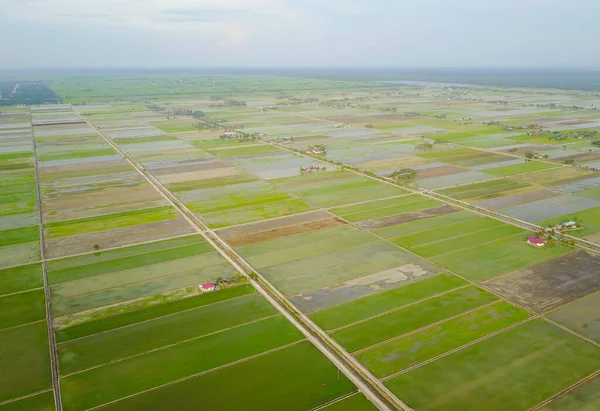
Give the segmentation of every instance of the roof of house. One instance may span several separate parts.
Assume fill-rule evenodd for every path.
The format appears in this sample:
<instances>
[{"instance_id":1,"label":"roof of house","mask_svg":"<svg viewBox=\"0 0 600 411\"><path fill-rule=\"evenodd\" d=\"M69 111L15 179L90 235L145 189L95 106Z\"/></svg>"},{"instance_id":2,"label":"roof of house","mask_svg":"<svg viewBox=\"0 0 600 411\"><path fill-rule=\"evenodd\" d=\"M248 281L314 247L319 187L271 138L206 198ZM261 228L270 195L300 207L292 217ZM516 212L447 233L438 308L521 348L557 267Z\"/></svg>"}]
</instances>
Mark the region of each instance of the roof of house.
<instances>
[{"instance_id":1,"label":"roof of house","mask_svg":"<svg viewBox=\"0 0 600 411\"><path fill-rule=\"evenodd\" d=\"M574 221L568 220L570 221L564 221L559 224L561 225L574 225L578 224Z\"/></svg>"},{"instance_id":2,"label":"roof of house","mask_svg":"<svg viewBox=\"0 0 600 411\"><path fill-rule=\"evenodd\" d=\"M526 240L530 243L535 244L544 244L546 241L546 239L542 237L535 236L531 236Z\"/></svg>"},{"instance_id":3,"label":"roof of house","mask_svg":"<svg viewBox=\"0 0 600 411\"><path fill-rule=\"evenodd\" d=\"M209 282L210 283L205 283L201 285L203 289L204 288L214 288L214 284Z\"/></svg>"}]
</instances>

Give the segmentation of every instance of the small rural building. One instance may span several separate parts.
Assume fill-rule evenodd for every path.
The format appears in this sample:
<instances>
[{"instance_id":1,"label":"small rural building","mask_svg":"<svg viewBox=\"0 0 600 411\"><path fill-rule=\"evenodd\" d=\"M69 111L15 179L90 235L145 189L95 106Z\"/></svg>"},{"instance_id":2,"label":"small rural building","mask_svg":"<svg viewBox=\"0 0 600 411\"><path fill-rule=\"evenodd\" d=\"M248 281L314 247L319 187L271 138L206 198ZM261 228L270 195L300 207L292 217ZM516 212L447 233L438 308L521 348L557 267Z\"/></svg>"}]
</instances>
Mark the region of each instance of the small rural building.
<instances>
[{"instance_id":1,"label":"small rural building","mask_svg":"<svg viewBox=\"0 0 600 411\"><path fill-rule=\"evenodd\" d=\"M200 291L205 292L213 291L217 289L215 284L209 282L199 285L199 287Z\"/></svg>"},{"instance_id":2,"label":"small rural building","mask_svg":"<svg viewBox=\"0 0 600 411\"><path fill-rule=\"evenodd\" d=\"M571 221L564 221L560 223L559 222L558 228L561 229L573 229L578 227L578 225L575 221L569 220Z\"/></svg>"},{"instance_id":3,"label":"small rural building","mask_svg":"<svg viewBox=\"0 0 600 411\"><path fill-rule=\"evenodd\" d=\"M527 239L527 243L534 246L538 247L542 247L546 245L547 241L545 238L537 236L529 236Z\"/></svg>"}]
</instances>

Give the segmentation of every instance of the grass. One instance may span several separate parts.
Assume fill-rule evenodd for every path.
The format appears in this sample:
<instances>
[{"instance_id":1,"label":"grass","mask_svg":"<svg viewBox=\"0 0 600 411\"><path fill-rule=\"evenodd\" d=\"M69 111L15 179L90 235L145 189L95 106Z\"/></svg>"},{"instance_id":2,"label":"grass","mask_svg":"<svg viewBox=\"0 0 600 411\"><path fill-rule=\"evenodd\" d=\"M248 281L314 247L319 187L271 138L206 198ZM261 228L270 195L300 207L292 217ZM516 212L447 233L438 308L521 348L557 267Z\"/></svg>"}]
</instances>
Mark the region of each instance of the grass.
<instances>
[{"instance_id":1,"label":"grass","mask_svg":"<svg viewBox=\"0 0 600 411\"><path fill-rule=\"evenodd\" d=\"M421 231L434 229L437 227L474 219L479 218L479 215L466 211L461 211L444 215L416 220L392 226L374 230L374 233L380 236L388 239L402 236Z\"/></svg>"},{"instance_id":2,"label":"grass","mask_svg":"<svg viewBox=\"0 0 600 411\"><path fill-rule=\"evenodd\" d=\"M340 233L340 237L327 238L319 241L315 241L308 244L300 245L295 246L286 250L275 250L262 254L249 257L247 259L255 268L260 269L307 258L317 257L323 255L340 251L351 247L355 247L379 241L379 239L370 234L353 227L344 226L346 227L336 232ZM300 240L305 235L298 235L296 240ZM286 238L274 240L279 240L285 242Z\"/></svg>"},{"instance_id":3,"label":"grass","mask_svg":"<svg viewBox=\"0 0 600 411\"><path fill-rule=\"evenodd\" d=\"M0 297L0 329L16 326L36 321L45 319L46 315L44 290L41 289Z\"/></svg>"},{"instance_id":4,"label":"grass","mask_svg":"<svg viewBox=\"0 0 600 411\"><path fill-rule=\"evenodd\" d=\"M483 170L487 173L495 176L502 177L525 173L539 171L559 167L559 165L539 162L531 161L524 163L504 166Z\"/></svg>"},{"instance_id":5,"label":"grass","mask_svg":"<svg viewBox=\"0 0 600 411\"><path fill-rule=\"evenodd\" d=\"M45 228L48 238L59 238L76 235L84 233L90 233L137 225L173 219L177 217L176 211L169 205L164 207L159 207L97 216L79 219L56 222L45 224Z\"/></svg>"},{"instance_id":6,"label":"grass","mask_svg":"<svg viewBox=\"0 0 600 411\"><path fill-rule=\"evenodd\" d=\"M477 231L500 227L504 224L494 219L483 217L478 218L437 227L432 229L412 233L401 237L393 238L391 241L403 247L410 248L436 242L455 237L459 237Z\"/></svg>"},{"instance_id":7,"label":"grass","mask_svg":"<svg viewBox=\"0 0 600 411\"><path fill-rule=\"evenodd\" d=\"M524 235L527 233L522 229L517 227L507 225L503 225L498 227L494 227L480 231L477 231L463 235L452 237L438 241L410 248L410 250L424 257L428 258L451 252L476 246L488 242L515 235L520 233Z\"/></svg>"},{"instance_id":8,"label":"grass","mask_svg":"<svg viewBox=\"0 0 600 411\"><path fill-rule=\"evenodd\" d=\"M0 270L0 296L3 295L43 287L42 269L41 264L32 264L29 265Z\"/></svg>"},{"instance_id":9,"label":"grass","mask_svg":"<svg viewBox=\"0 0 600 411\"><path fill-rule=\"evenodd\" d=\"M379 378L383 378L430 359L515 323L526 319L528 315L526 311L513 306L506 302L502 301L494 304L446 321L437 325L381 345L357 355L357 359L366 366Z\"/></svg>"},{"instance_id":10,"label":"grass","mask_svg":"<svg viewBox=\"0 0 600 411\"><path fill-rule=\"evenodd\" d=\"M5 230L0 231L0 247L8 246L12 245L32 242L39 241L39 226L30 226L28 227Z\"/></svg>"},{"instance_id":11,"label":"grass","mask_svg":"<svg viewBox=\"0 0 600 411\"><path fill-rule=\"evenodd\" d=\"M165 303L122 314L118 314L77 325L58 331L56 335L57 341L59 343L100 333L146 321L183 311L219 302L253 293L255 289L250 285L242 285L220 290L217 292L204 294Z\"/></svg>"},{"instance_id":12,"label":"grass","mask_svg":"<svg viewBox=\"0 0 600 411\"><path fill-rule=\"evenodd\" d=\"M276 310L257 294L252 294L234 300L197 308L126 327L68 342L59 345L60 367L62 373L68 373L92 367L122 358L183 341L187 339L209 334L230 327L239 325L275 314Z\"/></svg>"},{"instance_id":13,"label":"grass","mask_svg":"<svg viewBox=\"0 0 600 411\"><path fill-rule=\"evenodd\" d=\"M157 241L146 244L125 247L112 250L100 251L95 253L49 261L47 263L48 272L58 275L63 271L74 267L85 266L92 266L96 264L112 260L116 260L132 256L152 253L182 246L201 243L206 241L201 235L191 235L173 239Z\"/></svg>"},{"instance_id":14,"label":"grass","mask_svg":"<svg viewBox=\"0 0 600 411\"><path fill-rule=\"evenodd\" d=\"M593 340L600 342L600 312L598 309L600 302L600 293L593 293L584 298L575 301L550 313L548 317Z\"/></svg>"},{"instance_id":15,"label":"grass","mask_svg":"<svg viewBox=\"0 0 600 411\"><path fill-rule=\"evenodd\" d=\"M260 145L250 146L231 148L226 148L215 150L207 149L212 154L224 158L258 155L265 154L278 153L282 153L282 151L276 147L269 145L264 145Z\"/></svg>"},{"instance_id":16,"label":"grass","mask_svg":"<svg viewBox=\"0 0 600 411\"><path fill-rule=\"evenodd\" d=\"M355 389L351 382L337 370L330 361L309 343L302 343L288 348L179 383L165 387L115 403L104 408L109 411L144 409L158 409L197 410L200 403L204 409L225 410L249 410L278 411L282 410L301 411L311 409L351 392ZM232 386L236 394L232 396Z\"/></svg>"},{"instance_id":17,"label":"grass","mask_svg":"<svg viewBox=\"0 0 600 411\"><path fill-rule=\"evenodd\" d=\"M0 374L0 402L26 395L51 388L51 380L50 359L48 343L47 324L42 321L21 327L0 331L0 369L4 370Z\"/></svg>"},{"instance_id":18,"label":"grass","mask_svg":"<svg viewBox=\"0 0 600 411\"><path fill-rule=\"evenodd\" d=\"M172 248L110 260L53 271L49 270L49 281L51 285L114 273L127 270L163 263L188 257L197 256L216 251L208 242L204 242Z\"/></svg>"},{"instance_id":19,"label":"grass","mask_svg":"<svg viewBox=\"0 0 600 411\"><path fill-rule=\"evenodd\" d=\"M467 185L448 189L439 190L439 193L460 200L479 197L486 198L496 198L500 194L506 191L516 190L531 186L530 185L519 181L508 179L498 179L495 180Z\"/></svg>"},{"instance_id":20,"label":"grass","mask_svg":"<svg viewBox=\"0 0 600 411\"><path fill-rule=\"evenodd\" d=\"M411 212L437 207L443 204L439 203L439 202L422 197L413 202L400 205L394 205L386 207L377 208L375 204L372 210L348 214L341 216L351 222L357 222L374 219ZM340 215L336 210L332 210L333 214Z\"/></svg>"},{"instance_id":21,"label":"grass","mask_svg":"<svg viewBox=\"0 0 600 411\"><path fill-rule=\"evenodd\" d=\"M161 125L157 124L156 127L168 133L178 133L194 131L199 131L197 130L199 129L192 125Z\"/></svg>"},{"instance_id":22,"label":"grass","mask_svg":"<svg viewBox=\"0 0 600 411\"><path fill-rule=\"evenodd\" d=\"M481 281L503 273L509 272L571 252L571 248L560 245L540 249L536 249L526 244L524 235L516 235L470 248L446 254L432 258L432 261L473 281Z\"/></svg>"},{"instance_id":23,"label":"grass","mask_svg":"<svg viewBox=\"0 0 600 411\"><path fill-rule=\"evenodd\" d=\"M55 410L54 391L49 391L16 401L0 405L0 411L53 411Z\"/></svg>"},{"instance_id":24,"label":"grass","mask_svg":"<svg viewBox=\"0 0 600 411\"><path fill-rule=\"evenodd\" d=\"M600 348L541 320L534 320L407 373L387 381L386 385L416 409L429 410L524 410L533 406L595 371L600 367Z\"/></svg>"},{"instance_id":25,"label":"grass","mask_svg":"<svg viewBox=\"0 0 600 411\"><path fill-rule=\"evenodd\" d=\"M350 352L356 351L433 323L474 308L484 305L497 299L497 297L478 288L470 286L400 309L332 333L332 336Z\"/></svg>"},{"instance_id":26,"label":"grass","mask_svg":"<svg viewBox=\"0 0 600 411\"><path fill-rule=\"evenodd\" d=\"M38 155L38 161L42 162L46 162L50 161L71 159L82 158L86 158L104 156L116 155L117 153L114 149L110 148L103 148L101 149L75 150L71 150L71 151L52 154L44 154Z\"/></svg>"},{"instance_id":27,"label":"grass","mask_svg":"<svg viewBox=\"0 0 600 411\"><path fill-rule=\"evenodd\" d=\"M451 274L442 274L405 285L394 289L385 291L313 313L309 316L317 325L326 330L330 330L341 327L402 306L416 302L420 300L467 284L467 282Z\"/></svg>"},{"instance_id":28,"label":"grass","mask_svg":"<svg viewBox=\"0 0 600 411\"><path fill-rule=\"evenodd\" d=\"M295 294L320 289L344 282L355 278L400 266L409 263L414 263L419 259L404 252L393 245L380 241L319 256L277 265L263 269L262 273L276 286L283 292L289 294Z\"/></svg>"},{"instance_id":29,"label":"grass","mask_svg":"<svg viewBox=\"0 0 600 411\"><path fill-rule=\"evenodd\" d=\"M273 218L286 216L304 212L314 209L313 207L300 200L290 199L289 200L270 202L263 204L237 208L232 210L225 210L208 213L204 213L200 212L202 218L208 222L209 227L216 229L239 224L243 224ZM189 207L193 211L198 210L202 206L197 203Z\"/></svg>"},{"instance_id":30,"label":"grass","mask_svg":"<svg viewBox=\"0 0 600 411\"><path fill-rule=\"evenodd\" d=\"M208 281L213 281L218 277L226 277L235 275L236 271L215 252L208 257L200 256L203 261L193 260L179 262L175 272L169 271L161 272L161 267L153 266L154 270L146 275L143 268L137 271L135 277L122 276L118 274L103 278L101 283L95 284L94 279L81 283L70 284L65 287L51 289L52 293L65 297L60 299L54 298L53 311L56 316L71 314L101 307L107 307L111 305L192 286ZM192 265L186 268L188 262Z\"/></svg>"},{"instance_id":31,"label":"grass","mask_svg":"<svg viewBox=\"0 0 600 411\"><path fill-rule=\"evenodd\" d=\"M592 411L600 409L600 377L596 375L596 377L571 391L568 392L562 395L547 405L541 408L541 411Z\"/></svg>"},{"instance_id":32,"label":"grass","mask_svg":"<svg viewBox=\"0 0 600 411\"><path fill-rule=\"evenodd\" d=\"M360 392L353 395L342 400L325 407L321 410L328 411L375 411L379 409L362 394Z\"/></svg>"},{"instance_id":33,"label":"grass","mask_svg":"<svg viewBox=\"0 0 600 411\"><path fill-rule=\"evenodd\" d=\"M303 335L282 316L278 316L159 350L77 374L72 375L61 379L61 387L66 409L87 409L180 379L256 355L303 339ZM131 378L130 370L135 370L136 378Z\"/></svg>"}]
</instances>

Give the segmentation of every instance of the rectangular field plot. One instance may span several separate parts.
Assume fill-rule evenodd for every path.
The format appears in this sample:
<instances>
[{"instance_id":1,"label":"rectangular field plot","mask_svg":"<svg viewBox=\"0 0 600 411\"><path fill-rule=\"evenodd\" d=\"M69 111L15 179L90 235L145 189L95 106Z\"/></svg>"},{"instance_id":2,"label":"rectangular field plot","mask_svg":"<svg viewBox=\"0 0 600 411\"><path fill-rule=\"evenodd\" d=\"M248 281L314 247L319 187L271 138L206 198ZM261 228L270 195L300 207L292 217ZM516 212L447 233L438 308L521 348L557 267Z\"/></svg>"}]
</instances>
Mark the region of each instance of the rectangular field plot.
<instances>
[{"instance_id":1,"label":"rectangular field plot","mask_svg":"<svg viewBox=\"0 0 600 411\"><path fill-rule=\"evenodd\" d=\"M44 321L0 331L0 370L0 402L52 388L47 325Z\"/></svg>"},{"instance_id":2,"label":"rectangular field plot","mask_svg":"<svg viewBox=\"0 0 600 411\"><path fill-rule=\"evenodd\" d=\"M271 318L215 333L126 359L62 378L61 385L67 409L85 409L118 399L171 382L206 372L225 365L297 342L303 339L303 335L281 315ZM129 370L135 369L137 378L132 379Z\"/></svg>"},{"instance_id":3,"label":"rectangular field plot","mask_svg":"<svg viewBox=\"0 0 600 411\"><path fill-rule=\"evenodd\" d=\"M581 251L530 266L525 269L485 282L486 286L509 299L518 303L536 312L541 313L582 297L600 289L600 258L584 251Z\"/></svg>"},{"instance_id":4,"label":"rectangular field plot","mask_svg":"<svg viewBox=\"0 0 600 411\"><path fill-rule=\"evenodd\" d=\"M302 343L255 358L209 373L114 403L103 408L110 411L125 410L146 410L150 408L160 409L197 410L199 404L208 409L231 410L254 409L278 411L282 410L301 411L314 408L353 391L354 387L324 356L308 343ZM236 387L236 395L231 395L231 386Z\"/></svg>"},{"instance_id":5,"label":"rectangular field plot","mask_svg":"<svg viewBox=\"0 0 600 411\"><path fill-rule=\"evenodd\" d=\"M171 300L150 305L144 305L136 306L133 310L110 315L105 315L100 318L77 324L63 328L56 332L56 340L60 343L112 330L176 313L181 311L188 310L211 304L212 304L253 293L256 290L250 285L247 284L219 290L219 293L208 293L197 295L189 296L183 299Z\"/></svg>"},{"instance_id":6,"label":"rectangular field plot","mask_svg":"<svg viewBox=\"0 0 600 411\"><path fill-rule=\"evenodd\" d=\"M568 327L573 330L593 340L600 342L600 310L597 308L600 307L600 293L595 293L579 300L575 301L548 314L548 318Z\"/></svg>"},{"instance_id":7,"label":"rectangular field plot","mask_svg":"<svg viewBox=\"0 0 600 411\"><path fill-rule=\"evenodd\" d=\"M414 213L407 213L396 217L391 221L386 224L373 227L364 227L373 229L374 233L387 239L394 238L421 231L433 229L439 226L447 225L478 218L479 216L473 213L466 211L459 211L448 206L443 206L434 210L439 210L443 208L443 212L437 213L424 213L420 212Z\"/></svg>"},{"instance_id":8,"label":"rectangular field plot","mask_svg":"<svg viewBox=\"0 0 600 411\"><path fill-rule=\"evenodd\" d=\"M378 408L373 405L362 393L357 393L341 400L333 403L321 409L327 411L376 411Z\"/></svg>"},{"instance_id":9,"label":"rectangular field plot","mask_svg":"<svg viewBox=\"0 0 600 411\"><path fill-rule=\"evenodd\" d=\"M34 289L38 289L43 287L42 269L41 264L32 264L6 269L0 270L0 296L24 291Z\"/></svg>"},{"instance_id":10,"label":"rectangular field plot","mask_svg":"<svg viewBox=\"0 0 600 411\"><path fill-rule=\"evenodd\" d=\"M395 215L439 207L444 204L419 195L408 196L370 202L353 206L342 207L332 209L331 212L351 222L359 222L367 220L374 220ZM376 221L371 223L371 225L377 225Z\"/></svg>"},{"instance_id":11,"label":"rectangular field plot","mask_svg":"<svg viewBox=\"0 0 600 411\"><path fill-rule=\"evenodd\" d=\"M281 217L311 210L311 206L264 181L243 182L239 183L235 181L227 185L209 188L185 191L178 196L189 208L196 213L213 228L218 228L277 217Z\"/></svg>"},{"instance_id":12,"label":"rectangular field plot","mask_svg":"<svg viewBox=\"0 0 600 411\"><path fill-rule=\"evenodd\" d=\"M561 395L540 409L542 411L592 411L600 409L600 376L596 376L596 377L588 381L572 390Z\"/></svg>"},{"instance_id":13,"label":"rectangular field plot","mask_svg":"<svg viewBox=\"0 0 600 411\"><path fill-rule=\"evenodd\" d=\"M463 250L447 253L431 259L441 266L475 281L485 280L500 274L515 270L568 253L573 250L569 247L558 245L547 248L537 249L527 245L523 235L517 235L486 243Z\"/></svg>"},{"instance_id":14,"label":"rectangular field plot","mask_svg":"<svg viewBox=\"0 0 600 411\"><path fill-rule=\"evenodd\" d=\"M432 257L443 254L480 245L506 237L513 236L519 233L525 234L525 232L521 229L506 225L496 220L488 218L476 218L470 220L437 227L433 229L421 231L400 237L391 239L391 241L420 255L427 257Z\"/></svg>"},{"instance_id":15,"label":"rectangular field plot","mask_svg":"<svg viewBox=\"0 0 600 411\"><path fill-rule=\"evenodd\" d=\"M487 169L484 172L495 176L502 177L532 172L544 170L559 167L559 165L553 164L532 161L520 164L510 165Z\"/></svg>"},{"instance_id":16,"label":"rectangular field plot","mask_svg":"<svg viewBox=\"0 0 600 411\"><path fill-rule=\"evenodd\" d=\"M468 284L467 282L451 274L442 274L390 290L384 291L329 308L312 313L310 317L315 323L325 330L330 330L342 327L368 318L418 301Z\"/></svg>"},{"instance_id":17,"label":"rectangular field plot","mask_svg":"<svg viewBox=\"0 0 600 411\"><path fill-rule=\"evenodd\" d=\"M200 236L189 236L166 241L59 260L49 263L48 268L49 281L53 298L53 308L55 315L60 316L105 306L199 284L208 281L213 281L218 277L227 277L235 274L234 269Z\"/></svg>"},{"instance_id":18,"label":"rectangular field plot","mask_svg":"<svg viewBox=\"0 0 600 411\"><path fill-rule=\"evenodd\" d=\"M366 366L379 378L386 377L422 362L430 359L515 323L527 319L528 313L505 302L501 301L496 303L439 323L435 325L363 351L356 355L357 359Z\"/></svg>"},{"instance_id":19,"label":"rectangular field plot","mask_svg":"<svg viewBox=\"0 0 600 411\"><path fill-rule=\"evenodd\" d=\"M508 410L526 410L595 371L600 367L600 349L593 345L542 320L533 320L408 372L386 381L386 385L415 409L426 410Z\"/></svg>"},{"instance_id":20,"label":"rectangular field plot","mask_svg":"<svg viewBox=\"0 0 600 411\"><path fill-rule=\"evenodd\" d=\"M0 411L21 411L25 410L32 411L55 411L54 391L47 391L46 392L12 402L6 403L0 405Z\"/></svg>"},{"instance_id":21,"label":"rectangular field plot","mask_svg":"<svg viewBox=\"0 0 600 411\"><path fill-rule=\"evenodd\" d=\"M516 190L520 190L531 186L524 182L508 179L498 179L492 181L467 185L448 189L440 190L439 193L456 199L463 200L473 198L493 198L503 196Z\"/></svg>"},{"instance_id":22,"label":"rectangular field plot","mask_svg":"<svg viewBox=\"0 0 600 411\"><path fill-rule=\"evenodd\" d=\"M0 329L12 327L32 322L43 320L46 318L45 296L43 290L39 289L0 297ZM3 285L0 282L0 287Z\"/></svg>"},{"instance_id":23,"label":"rectangular field plot","mask_svg":"<svg viewBox=\"0 0 600 411\"><path fill-rule=\"evenodd\" d=\"M217 332L232 327L259 320L276 314L276 310L257 294L255 293L233 299L224 300L215 304L207 305L181 311L131 325L77 339L59 344L60 366L62 374L78 371L128 357L182 342Z\"/></svg>"},{"instance_id":24,"label":"rectangular field plot","mask_svg":"<svg viewBox=\"0 0 600 411\"><path fill-rule=\"evenodd\" d=\"M388 197L406 194L405 190L376 181L365 178L346 171L334 171L328 172L274 180L270 180L285 190L290 191L304 199L310 203L315 204L321 207L331 207Z\"/></svg>"},{"instance_id":25,"label":"rectangular field plot","mask_svg":"<svg viewBox=\"0 0 600 411\"><path fill-rule=\"evenodd\" d=\"M422 302L382 314L373 318L366 319L333 332L332 336L350 352L358 351L436 322L490 303L497 300L497 297L478 288L472 287L462 288Z\"/></svg>"}]
</instances>

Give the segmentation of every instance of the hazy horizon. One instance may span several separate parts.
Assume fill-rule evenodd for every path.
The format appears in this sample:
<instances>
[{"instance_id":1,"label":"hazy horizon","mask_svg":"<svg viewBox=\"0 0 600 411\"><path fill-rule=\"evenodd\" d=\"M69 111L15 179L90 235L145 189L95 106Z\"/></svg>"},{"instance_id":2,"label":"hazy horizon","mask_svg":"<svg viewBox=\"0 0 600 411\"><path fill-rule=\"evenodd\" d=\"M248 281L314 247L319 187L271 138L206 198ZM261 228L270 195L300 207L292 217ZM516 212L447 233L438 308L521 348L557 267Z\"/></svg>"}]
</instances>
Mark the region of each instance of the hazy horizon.
<instances>
[{"instance_id":1,"label":"hazy horizon","mask_svg":"<svg viewBox=\"0 0 600 411\"><path fill-rule=\"evenodd\" d=\"M558 0L492 1L459 0L451 3L440 0L430 0L397 2L385 0L333 0L322 2L311 0L222 0L216 1L194 0L108 0L101 2L80 2L73 0L0 0L3 12L0 18L0 36L5 40L0 47L3 57L0 69L137 68L290 68L554 68L600 68L600 58L595 39L600 36L600 29L594 20L600 13L600 3L590 0L577 0L567 3Z\"/></svg>"}]
</instances>

